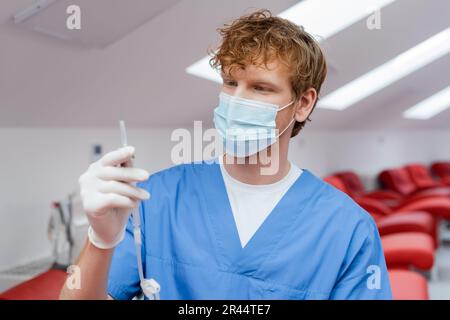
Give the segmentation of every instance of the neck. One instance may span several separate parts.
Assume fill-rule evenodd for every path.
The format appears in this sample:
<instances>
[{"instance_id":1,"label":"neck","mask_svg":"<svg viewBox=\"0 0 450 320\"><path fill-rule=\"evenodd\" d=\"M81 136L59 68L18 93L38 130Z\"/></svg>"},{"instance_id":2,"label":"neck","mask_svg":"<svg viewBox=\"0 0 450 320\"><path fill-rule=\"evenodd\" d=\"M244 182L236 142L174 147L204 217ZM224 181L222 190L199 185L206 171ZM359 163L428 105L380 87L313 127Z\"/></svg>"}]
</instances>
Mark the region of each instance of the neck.
<instances>
[{"instance_id":1,"label":"neck","mask_svg":"<svg viewBox=\"0 0 450 320\"><path fill-rule=\"evenodd\" d=\"M223 160L224 167L230 176L239 181L244 183L257 185L270 184L279 181L287 175L290 169L290 164L287 158L288 152L288 146L289 140L285 139L280 139L266 150L250 157L242 158L236 158L228 155L224 155Z\"/></svg>"}]
</instances>

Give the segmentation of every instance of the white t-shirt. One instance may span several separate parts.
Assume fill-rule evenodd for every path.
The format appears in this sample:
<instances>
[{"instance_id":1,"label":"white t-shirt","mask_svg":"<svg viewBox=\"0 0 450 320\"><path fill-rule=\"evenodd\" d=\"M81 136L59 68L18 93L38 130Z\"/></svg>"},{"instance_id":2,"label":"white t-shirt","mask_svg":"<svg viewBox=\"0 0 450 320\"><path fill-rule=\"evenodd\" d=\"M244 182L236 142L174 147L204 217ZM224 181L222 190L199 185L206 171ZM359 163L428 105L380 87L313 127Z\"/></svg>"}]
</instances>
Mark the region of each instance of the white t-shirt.
<instances>
[{"instance_id":1,"label":"white t-shirt","mask_svg":"<svg viewBox=\"0 0 450 320\"><path fill-rule=\"evenodd\" d=\"M220 162L220 167L226 188L228 196L242 247L244 247L251 238L284 195L299 177L303 171L292 163L288 173L285 177L276 183L264 185L254 185L243 183L231 177Z\"/></svg>"}]
</instances>

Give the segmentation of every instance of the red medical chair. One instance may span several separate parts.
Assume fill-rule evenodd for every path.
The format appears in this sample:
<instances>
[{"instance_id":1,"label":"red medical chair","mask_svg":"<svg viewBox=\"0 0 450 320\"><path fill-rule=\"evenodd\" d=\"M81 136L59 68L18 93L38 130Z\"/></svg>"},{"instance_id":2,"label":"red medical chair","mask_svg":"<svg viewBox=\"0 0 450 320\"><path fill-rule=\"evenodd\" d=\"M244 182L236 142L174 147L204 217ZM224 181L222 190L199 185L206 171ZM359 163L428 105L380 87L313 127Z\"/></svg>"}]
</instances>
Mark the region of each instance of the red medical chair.
<instances>
[{"instance_id":1,"label":"red medical chair","mask_svg":"<svg viewBox=\"0 0 450 320\"><path fill-rule=\"evenodd\" d=\"M445 197L450 194L449 192L444 190L438 191L430 191L414 192L417 188L410 179L408 173L406 172L406 176L403 176L403 173L397 173L397 179L404 180L404 185L402 190L393 189L391 190L378 190L371 192L366 192L365 188L357 174L350 171L336 172L334 175L340 178L345 185L349 195L353 198L360 198L373 199L381 201L386 205L393 209L398 208L405 204L417 201L421 199L440 196ZM406 188L411 188L411 190L406 190Z\"/></svg>"},{"instance_id":2,"label":"red medical chair","mask_svg":"<svg viewBox=\"0 0 450 320\"><path fill-rule=\"evenodd\" d=\"M450 189L447 187L432 187L422 188L417 186L413 180L412 180L408 171L406 168L395 168L382 171L379 175L378 178L380 182L385 188L389 189L398 193L404 197L428 197L437 196L450 197Z\"/></svg>"},{"instance_id":3,"label":"red medical chair","mask_svg":"<svg viewBox=\"0 0 450 320\"><path fill-rule=\"evenodd\" d=\"M450 188L440 181L434 180L431 174L426 166L421 164L415 163L416 164L411 164L404 166L408 172L411 179L416 186L420 190L442 188L450 191Z\"/></svg>"},{"instance_id":4,"label":"red medical chair","mask_svg":"<svg viewBox=\"0 0 450 320\"><path fill-rule=\"evenodd\" d=\"M353 172L349 171L345 171L332 174L339 178L345 186L348 194L353 198L359 197L363 197L385 201L383 200L398 202L402 201L403 197L398 193L391 190L378 190L370 192L366 192L365 188L358 175Z\"/></svg>"},{"instance_id":5,"label":"red medical chair","mask_svg":"<svg viewBox=\"0 0 450 320\"><path fill-rule=\"evenodd\" d=\"M362 206L373 215L378 214L384 215L401 212L412 211L424 211L434 215L436 219L443 218L450 219L450 189L446 190L442 188L425 190L417 192L417 188L411 180L406 169L399 169L398 173L396 168L395 170L386 170L380 174L386 181L384 184L389 186L395 182L396 187L392 190L381 190L369 193L365 192L365 189L358 176L352 172L341 172L333 174L343 182L349 195Z\"/></svg>"},{"instance_id":6,"label":"red medical chair","mask_svg":"<svg viewBox=\"0 0 450 320\"><path fill-rule=\"evenodd\" d=\"M436 220L433 215L425 211L397 212L388 207L378 200L374 199L360 197L360 198L353 199L362 207L371 214L376 223L381 236L403 232L422 232L431 236L435 247L437 247L439 242L438 237ZM341 179L334 175L324 178L324 180L333 186L342 191L349 194L345 184Z\"/></svg>"},{"instance_id":7,"label":"red medical chair","mask_svg":"<svg viewBox=\"0 0 450 320\"><path fill-rule=\"evenodd\" d=\"M441 182L445 185L450 185L450 162L436 162L431 165L431 172L440 179Z\"/></svg>"},{"instance_id":8,"label":"red medical chair","mask_svg":"<svg viewBox=\"0 0 450 320\"><path fill-rule=\"evenodd\" d=\"M61 289L65 281L67 274L65 271L57 269L51 269L43 273L10 289L0 294L0 300L57 300Z\"/></svg>"}]
</instances>

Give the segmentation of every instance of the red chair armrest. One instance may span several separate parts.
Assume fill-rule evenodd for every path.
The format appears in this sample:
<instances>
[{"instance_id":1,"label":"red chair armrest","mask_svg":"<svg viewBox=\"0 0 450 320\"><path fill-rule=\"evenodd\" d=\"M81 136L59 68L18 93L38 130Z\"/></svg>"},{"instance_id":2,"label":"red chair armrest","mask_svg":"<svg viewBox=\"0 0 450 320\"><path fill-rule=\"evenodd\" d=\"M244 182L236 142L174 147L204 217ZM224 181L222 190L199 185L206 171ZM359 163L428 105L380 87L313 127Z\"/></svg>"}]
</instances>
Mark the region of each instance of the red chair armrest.
<instances>
[{"instance_id":1,"label":"red chair armrest","mask_svg":"<svg viewBox=\"0 0 450 320\"><path fill-rule=\"evenodd\" d=\"M450 219L450 198L442 197L433 197L429 198L426 198L414 201L414 202L404 204L395 210L395 212L416 211L425 211L430 213L434 215L435 217L440 218Z\"/></svg>"},{"instance_id":2,"label":"red chair armrest","mask_svg":"<svg viewBox=\"0 0 450 320\"><path fill-rule=\"evenodd\" d=\"M427 212L403 212L399 214L393 214L389 216L383 218L377 221L378 230L381 236L392 234L410 232L420 232L428 234L432 237L434 243L434 247L437 248L438 244L437 233L437 225L436 220L433 215Z\"/></svg>"},{"instance_id":3,"label":"red chair armrest","mask_svg":"<svg viewBox=\"0 0 450 320\"><path fill-rule=\"evenodd\" d=\"M432 268L434 261L434 246L433 239L428 234L417 232L410 232L408 233L401 233L388 235L381 237L382 244L388 268L403 268L407 269L410 265L423 270L429 270Z\"/></svg>"}]
</instances>

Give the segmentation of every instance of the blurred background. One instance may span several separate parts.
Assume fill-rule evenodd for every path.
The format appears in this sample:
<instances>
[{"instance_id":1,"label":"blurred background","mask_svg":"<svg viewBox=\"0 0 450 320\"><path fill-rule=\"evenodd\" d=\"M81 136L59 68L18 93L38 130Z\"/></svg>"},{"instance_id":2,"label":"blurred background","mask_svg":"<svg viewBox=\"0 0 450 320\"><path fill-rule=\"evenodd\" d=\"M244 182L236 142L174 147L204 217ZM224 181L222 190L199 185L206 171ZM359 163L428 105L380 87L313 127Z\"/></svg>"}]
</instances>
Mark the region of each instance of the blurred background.
<instances>
[{"instance_id":1,"label":"blurred background","mask_svg":"<svg viewBox=\"0 0 450 320\"><path fill-rule=\"evenodd\" d=\"M450 163L450 76L450 2L446 0L386 0L382 1L272 0L55 0L51 1L3 0L0 4L0 137L1 153L0 186L0 292L14 287L53 267L63 269L78 254L85 235L86 225L77 197L78 178L99 156L120 146L118 120L125 119L129 133L129 143L138 150L135 165L153 172L172 166L171 151L176 142L170 140L175 128L193 129L195 120L203 120L203 130L212 127L212 114L217 102L221 84L205 63L208 48L216 48L220 39L216 29L227 22L258 9L266 8L303 26L320 41L328 62L328 75L321 94L322 100L311 115L312 120L291 143L290 160L302 168L307 168L320 177L351 171L356 174L365 191L388 189L401 194L394 184L380 178L380 172L413 164L421 164L436 185L425 187L445 189L444 177L430 167L434 163ZM445 238L448 227L445 221L450 215L443 202L441 209L431 212L440 234L432 253L432 267L407 266L426 280L427 298L450 299L450 251ZM81 8L81 29L68 30L66 23L70 14L66 10L71 4ZM398 202L391 209L400 207Z\"/></svg>"}]
</instances>

